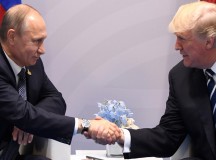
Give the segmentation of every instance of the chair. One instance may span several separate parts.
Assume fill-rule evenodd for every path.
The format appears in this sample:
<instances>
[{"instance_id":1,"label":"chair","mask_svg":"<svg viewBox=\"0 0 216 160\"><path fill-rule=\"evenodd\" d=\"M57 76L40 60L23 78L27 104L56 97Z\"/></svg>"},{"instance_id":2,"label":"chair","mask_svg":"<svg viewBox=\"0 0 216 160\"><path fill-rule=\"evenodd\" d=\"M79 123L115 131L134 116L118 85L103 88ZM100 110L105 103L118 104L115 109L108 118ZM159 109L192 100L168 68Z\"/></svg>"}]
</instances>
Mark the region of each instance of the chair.
<instances>
[{"instance_id":1,"label":"chair","mask_svg":"<svg viewBox=\"0 0 216 160\"><path fill-rule=\"evenodd\" d=\"M191 144L190 142L191 140L189 136L186 136L185 140L183 142L176 152L175 153L170 159L171 160L177 160L192 156Z\"/></svg>"},{"instance_id":2,"label":"chair","mask_svg":"<svg viewBox=\"0 0 216 160\"><path fill-rule=\"evenodd\" d=\"M44 156L53 160L70 160L71 150L71 149L70 145L66 144L50 139L34 136L34 139L32 143L25 146L21 145L19 150L20 154L27 154L40 155Z\"/></svg>"}]
</instances>

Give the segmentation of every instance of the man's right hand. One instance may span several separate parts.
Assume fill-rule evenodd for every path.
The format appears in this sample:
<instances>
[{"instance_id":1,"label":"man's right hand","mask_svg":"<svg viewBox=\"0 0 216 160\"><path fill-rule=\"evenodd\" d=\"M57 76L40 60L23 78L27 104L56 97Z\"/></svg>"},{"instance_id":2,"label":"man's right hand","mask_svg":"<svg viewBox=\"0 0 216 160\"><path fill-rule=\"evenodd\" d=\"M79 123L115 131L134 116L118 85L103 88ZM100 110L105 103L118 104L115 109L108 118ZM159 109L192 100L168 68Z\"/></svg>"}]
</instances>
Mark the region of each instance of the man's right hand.
<instances>
[{"instance_id":1,"label":"man's right hand","mask_svg":"<svg viewBox=\"0 0 216 160\"><path fill-rule=\"evenodd\" d=\"M85 137L93 139L97 143L105 145L106 144L114 144L120 137L121 132L117 125L106 120L100 117L96 117L94 120L90 120L91 126L89 128L88 132L84 132Z\"/></svg>"}]
</instances>

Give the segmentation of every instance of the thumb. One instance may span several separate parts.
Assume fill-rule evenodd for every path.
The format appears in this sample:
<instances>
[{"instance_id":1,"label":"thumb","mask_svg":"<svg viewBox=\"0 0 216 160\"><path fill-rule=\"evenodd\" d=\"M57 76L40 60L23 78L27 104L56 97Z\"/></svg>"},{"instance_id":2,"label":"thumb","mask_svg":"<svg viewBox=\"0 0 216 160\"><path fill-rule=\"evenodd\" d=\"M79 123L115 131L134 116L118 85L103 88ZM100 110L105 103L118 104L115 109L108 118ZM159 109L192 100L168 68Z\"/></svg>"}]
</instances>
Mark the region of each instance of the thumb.
<instances>
[{"instance_id":1,"label":"thumb","mask_svg":"<svg viewBox=\"0 0 216 160\"><path fill-rule=\"evenodd\" d=\"M96 115L95 120L102 120L103 118L99 116L97 116Z\"/></svg>"}]
</instances>

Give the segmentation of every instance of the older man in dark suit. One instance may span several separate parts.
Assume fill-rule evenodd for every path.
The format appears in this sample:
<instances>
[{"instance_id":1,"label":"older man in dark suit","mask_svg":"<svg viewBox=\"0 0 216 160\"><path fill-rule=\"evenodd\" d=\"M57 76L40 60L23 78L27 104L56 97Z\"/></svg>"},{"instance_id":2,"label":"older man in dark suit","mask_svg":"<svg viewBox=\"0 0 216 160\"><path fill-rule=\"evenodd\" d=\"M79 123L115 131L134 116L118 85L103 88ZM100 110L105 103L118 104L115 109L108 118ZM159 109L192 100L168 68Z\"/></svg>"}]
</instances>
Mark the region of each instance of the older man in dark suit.
<instances>
[{"instance_id":1,"label":"older man in dark suit","mask_svg":"<svg viewBox=\"0 0 216 160\"><path fill-rule=\"evenodd\" d=\"M168 157L173 155L181 144L187 135L189 135L191 139L192 149L192 154L190 159L215 160L216 156L215 131L216 116L215 103L216 95L214 91L216 87L212 85L213 90L208 90L210 82L215 83L216 77L214 73L216 73L216 4L200 1L181 6L171 22L169 26L170 31L176 35L176 42L175 47L183 57L183 60L172 69L169 74L169 81L170 87L169 96L166 105L166 110L160 121L159 125L154 128L150 129L145 128L136 130L129 129L124 131L118 144L124 145L124 156L128 158L149 157ZM208 81L207 77L212 77ZM210 71L206 74L204 73Z\"/></svg>"},{"instance_id":2,"label":"older man in dark suit","mask_svg":"<svg viewBox=\"0 0 216 160\"><path fill-rule=\"evenodd\" d=\"M74 134L81 133L86 133L90 134L92 138L98 142L109 143L113 143L120 136L120 131L116 125L105 120L85 120L72 117L64 116L66 109L66 104L61 94L50 81L45 72L43 64L40 56L45 53L44 45L44 41L47 35L45 22L39 12L30 6L21 4L13 7L7 11L3 18L2 24L0 30L0 40L1 44L0 51L0 160L14 160L18 154L19 144L23 144L30 143L33 137L32 134L44 137L51 138L64 143L70 144ZM18 159L28 158L29 159L33 159L32 155L31 157L19 157ZM35 157L35 159L41 159L41 157ZM20 85L20 80L22 80L22 85ZM20 72L24 74L21 77Z\"/></svg>"}]
</instances>

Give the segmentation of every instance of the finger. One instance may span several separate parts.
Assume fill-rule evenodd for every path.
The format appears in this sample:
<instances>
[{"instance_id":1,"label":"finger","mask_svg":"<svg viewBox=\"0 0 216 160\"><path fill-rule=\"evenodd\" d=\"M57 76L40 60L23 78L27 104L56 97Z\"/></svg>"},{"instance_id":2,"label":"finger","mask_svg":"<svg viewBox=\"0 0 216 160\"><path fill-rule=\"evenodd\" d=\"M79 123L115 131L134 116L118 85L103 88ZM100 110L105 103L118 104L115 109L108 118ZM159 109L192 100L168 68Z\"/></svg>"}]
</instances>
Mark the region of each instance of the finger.
<instances>
[{"instance_id":1,"label":"finger","mask_svg":"<svg viewBox=\"0 0 216 160\"><path fill-rule=\"evenodd\" d=\"M92 139L95 140L97 137L98 132L100 125L98 123L94 123L97 121L95 120L93 120L91 125L88 131L89 134Z\"/></svg>"},{"instance_id":2,"label":"finger","mask_svg":"<svg viewBox=\"0 0 216 160\"><path fill-rule=\"evenodd\" d=\"M101 139L97 139L96 137L95 141L96 143L104 145L108 144L106 140Z\"/></svg>"},{"instance_id":3,"label":"finger","mask_svg":"<svg viewBox=\"0 0 216 160\"><path fill-rule=\"evenodd\" d=\"M99 140L95 141L95 142L99 144L104 145L108 144L106 141Z\"/></svg>"},{"instance_id":4,"label":"finger","mask_svg":"<svg viewBox=\"0 0 216 160\"><path fill-rule=\"evenodd\" d=\"M110 137L108 140L110 144L114 144L120 137L120 135L118 131L114 131L114 133L111 129L110 131L109 129Z\"/></svg>"},{"instance_id":5,"label":"finger","mask_svg":"<svg viewBox=\"0 0 216 160\"><path fill-rule=\"evenodd\" d=\"M115 143L117 140L117 138L115 134L113 134L112 137L112 142L110 143Z\"/></svg>"},{"instance_id":6,"label":"finger","mask_svg":"<svg viewBox=\"0 0 216 160\"><path fill-rule=\"evenodd\" d=\"M28 143L31 143L33 139L33 135L31 134L29 134Z\"/></svg>"},{"instance_id":7,"label":"finger","mask_svg":"<svg viewBox=\"0 0 216 160\"><path fill-rule=\"evenodd\" d=\"M103 126L105 125L99 125L98 129L97 127L97 133L96 131L94 135L96 140L97 140L96 143L98 143L102 144L103 142L103 145L105 140L106 142L106 138L108 133L108 129L105 127Z\"/></svg>"},{"instance_id":8,"label":"finger","mask_svg":"<svg viewBox=\"0 0 216 160\"><path fill-rule=\"evenodd\" d=\"M98 129L97 136L96 134L97 139L100 139L104 137L105 135L105 133L106 135L108 131L106 129L105 130L103 126L100 126Z\"/></svg>"},{"instance_id":9,"label":"finger","mask_svg":"<svg viewBox=\"0 0 216 160\"><path fill-rule=\"evenodd\" d=\"M112 135L116 135L114 136L118 139L120 137L121 133L120 127L119 129L117 125L116 127L115 123L114 126L112 122L111 124L110 127L111 125L110 130L110 134Z\"/></svg>"},{"instance_id":10,"label":"finger","mask_svg":"<svg viewBox=\"0 0 216 160\"><path fill-rule=\"evenodd\" d=\"M21 144L22 144L23 138L24 135L22 134L24 134L22 130L19 130L18 137L18 143Z\"/></svg>"},{"instance_id":11,"label":"finger","mask_svg":"<svg viewBox=\"0 0 216 160\"><path fill-rule=\"evenodd\" d=\"M93 130L89 133L91 138L94 140L97 138L97 130L93 129L95 130Z\"/></svg>"},{"instance_id":12,"label":"finger","mask_svg":"<svg viewBox=\"0 0 216 160\"><path fill-rule=\"evenodd\" d=\"M110 123L110 129L115 132L116 131L118 131L120 134L120 130L118 126L113 123Z\"/></svg>"},{"instance_id":13,"label":"finger","mask_svg":"<svg viewBox=\"0 0 216 160\"><path fill-rule=\"evenodd\" d=\"M96 115L95 120L102 120L103 118L99 116L97 116Z\"/></svg>"},{"instance_id":14,"label":"finger","mask_svg":"<svg viewBox=\"0 0 216 160\"><path fill-rule=\"evenodd\" d=\"M89 133L85 131L83 134L87 139L90 139L91 137Z\"/></svg>"},{"instance_id":15,"label":"finger","mask_svg":"<svg viewBox=\"0 0 216 160\"><path fill-rule=\"evenodd\" d=\"M14 129L12 133L13 140L16 141L17 141L18 133L19 131L17 127L14 127Z\"/></svg>"},{"instance_id":16,"label":"finger","mask_svg":"<svg viewBox=\"0 0 216 160\"><path fill-rule=\"evenodd\" d=\"M119 132L115 130L116 131L110 130L109 132L112 138L112 141L116 141L116 139L118 139L120 137L120 133Z\"/></svg>"},{"instance_id":17,"label":"finger","mask_svg":"<svg viewBox=\"0 0 216 160\"><path fill-rule=\"evenodd\" d=\"M28 141L29 137L29 133L23 132L23 138L21 144L26 145Z\"/></svg>"}]
</instances>

